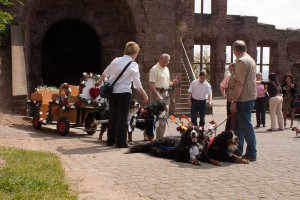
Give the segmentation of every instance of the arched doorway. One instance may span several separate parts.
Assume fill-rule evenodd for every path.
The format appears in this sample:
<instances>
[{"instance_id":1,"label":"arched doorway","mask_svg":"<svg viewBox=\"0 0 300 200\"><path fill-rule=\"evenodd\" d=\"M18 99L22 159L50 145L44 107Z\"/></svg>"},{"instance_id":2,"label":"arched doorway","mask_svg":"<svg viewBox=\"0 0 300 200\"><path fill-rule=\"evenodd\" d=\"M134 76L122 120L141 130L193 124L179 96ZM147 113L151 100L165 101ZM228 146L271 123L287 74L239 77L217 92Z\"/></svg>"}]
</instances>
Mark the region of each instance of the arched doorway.
<instances>
[{"instance_id":1,"label":"arched doorway","mask_svg":"<svg viewBox=\"0 0 300 200\"><path fill-rule=\"evenodd\" d=\"M97 34L89 26L81 22L73 20L68 20L56 24L47 31L42 41L41 56L41 73L43 84L46 85L58 86L66 82L74 85L78 85L83 72L91 73L91 72L99 74L101 65L101 47Z\"/></svg>"}]
</instances>

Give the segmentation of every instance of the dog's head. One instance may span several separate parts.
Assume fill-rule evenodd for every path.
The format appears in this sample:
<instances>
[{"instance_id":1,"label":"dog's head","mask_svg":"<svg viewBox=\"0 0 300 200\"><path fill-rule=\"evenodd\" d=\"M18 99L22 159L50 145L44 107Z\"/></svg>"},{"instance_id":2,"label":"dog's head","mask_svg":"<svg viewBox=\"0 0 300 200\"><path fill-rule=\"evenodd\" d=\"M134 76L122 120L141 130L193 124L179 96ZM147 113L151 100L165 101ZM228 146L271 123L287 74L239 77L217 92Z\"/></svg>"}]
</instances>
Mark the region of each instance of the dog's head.
<instances>
[{"instance_id":1,"label":"dog's head","mask_svg":"<svg viewBox=\"0 0 300 200\"><path fill-rule=\"evenodd\" d=\"M239 138L236 136L232 130L226 130L221 133L214 138L215 145L221 148L223 148L229 151L230 152L234 152L238 147Z\"/></svg>"},{"instance_id":2,"label":"dog's head","mask_svg":"<svg viewBox=\"0 0 300 200\"><path fill-rule=\"evenodd\" d=\"M130 113L137 114L141 107L139 103L138 103L136 99L132 99L130 103Z\"/></svg>"},{"instance_id":3,"label":"dog's head","mask_svg":"<svg viewBox=\"0 0 300 200\"><path fill-rule=\"evenodd\" d=\"M296 133L300 132L300 131L299 127L293 127L292 130L293 131L297 132Z\"/></svg>"},{"instance_id":4,"label":"dog's head","mask_svg":"<svg viewBox=\"0 0 300 200\"><path fill-rule=\"evenodd\" d=\"M190 147L191 146L195 144L200 142L202 140L203 132L198 128L200 127L194 126L187 126L187 128L186 130L184 129L181 130L181 138L180 142L182 146Z\"/></svg>"},{"instance_id":5,"label":"dog's head","mask_svg":"<svg viewBox=\"0 0 300 200\"><path fill-rule=\"evenodd\" d=\"M211 124L212 127L216 128L217 127L217 123L213 120L208 123Z\"/></svg>"},{"instance_id":6,"label":"dog's head","mask_svg":"<svg viewBox=\"0 0 300 200\"><path fill-rule=\"evenodd\" d=\"M148 114L150 116L159 116L164 110L165 112L166 106L166 104L165 103L160 101L157 101L153 103L148 106L147 105L144 109Z\"/></svg>"}]
</instances>

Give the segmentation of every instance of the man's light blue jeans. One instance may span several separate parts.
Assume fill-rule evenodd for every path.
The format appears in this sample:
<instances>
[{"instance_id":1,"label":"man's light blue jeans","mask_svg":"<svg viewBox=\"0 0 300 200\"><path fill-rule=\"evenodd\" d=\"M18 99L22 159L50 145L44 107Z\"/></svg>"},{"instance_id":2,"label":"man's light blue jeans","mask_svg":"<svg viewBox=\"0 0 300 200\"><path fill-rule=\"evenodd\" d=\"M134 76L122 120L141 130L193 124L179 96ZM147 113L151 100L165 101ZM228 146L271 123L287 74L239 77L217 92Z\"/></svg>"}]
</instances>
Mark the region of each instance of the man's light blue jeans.
<instances>
[{"instance_id":1,"label":"man's light blue jeans","mask_svg":"<svg viewBox=\"0 0 300 200\"><path fill-rule=\"evenodd\" d=\"M247 144L246 151L245 155L251 157L256 158L257 151L256 148L256 138L253 126L251 120L251 112L254 106L255 102L254 100L250 100L252 101L241 102L237 102L236 108L237 110L234 117L235 119L234 130L235 134L239 137L239 142L238 149L236 153L236 154L240 156L243 155L244 141L245 140Z\"/></svg>"}]
</instances>

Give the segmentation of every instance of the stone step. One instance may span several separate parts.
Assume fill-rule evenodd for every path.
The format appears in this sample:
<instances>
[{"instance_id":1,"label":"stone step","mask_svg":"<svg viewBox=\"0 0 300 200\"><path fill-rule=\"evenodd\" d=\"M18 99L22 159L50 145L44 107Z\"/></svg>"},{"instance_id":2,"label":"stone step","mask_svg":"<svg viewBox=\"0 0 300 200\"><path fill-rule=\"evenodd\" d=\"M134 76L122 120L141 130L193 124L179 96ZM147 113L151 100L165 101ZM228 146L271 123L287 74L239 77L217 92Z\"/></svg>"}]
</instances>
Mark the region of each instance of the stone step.
<instances>
[{"instance_id":1,"label":"stone step","mask_svg":"<svg viewBox=\"0 0 300 200\"><path fill-rule=\"evenodd\" d=\"M183 89L188 90L189 86L190 85L181 85L180 87L183 91Z\"/></svg>"},{"instance_id":2,"label":"stone step","mask_svg":"<svg viewBox=\"0 0 300 200\"><path fill-rule=\"evenodd\" d=\"M181 97L179 102L177 103L183 103L188 102L187 94L181 94L181 96L179 97Z\"/></svg>"},{"instance_id":3,"label":"stone step","mask_svg":"<svg viewBox=\"0 0 300 200\"><path fill-rule=\"evenodd\" d=\"M181 82L189 82L189 81L188 77L181 77Z\"/></svg>"},{"instance_id":4,"label":"stone step","mask_svg":"<svg viewBox=\"0 0 300 200\"><path fill-rule=\"evenodd\" d=\"M183 115L188 116L186 117L190 117L190 111L188 112L181 112L175 111L174 114L175 118L176 116L177 118L182 116ZM185 123L186 123L186 122L185 121Z\"/></svg>"},{"instance_id":5,"label":"stone step","mask_svg":"<svg viewBox=\"0 0 300 200\"><path fill-rule=\"evenodd\" d=\"M190 84L189 80L188 79L186 80L181 80L180 83Z\"/></svg>"}]
</instances>

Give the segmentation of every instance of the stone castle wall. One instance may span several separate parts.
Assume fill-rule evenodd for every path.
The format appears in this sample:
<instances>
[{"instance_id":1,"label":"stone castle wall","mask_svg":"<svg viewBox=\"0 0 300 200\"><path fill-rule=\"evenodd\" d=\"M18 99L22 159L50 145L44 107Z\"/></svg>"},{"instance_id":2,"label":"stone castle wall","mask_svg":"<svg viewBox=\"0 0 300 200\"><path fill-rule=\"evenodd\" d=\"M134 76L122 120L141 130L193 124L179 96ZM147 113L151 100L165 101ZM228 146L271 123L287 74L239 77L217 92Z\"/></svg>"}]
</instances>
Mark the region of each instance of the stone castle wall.
<instances>
[{"instance_id":1,"label":"stone castle wall","mask_svg":"<svg viewBox=\"0 0 300 200\"><path fill-rule=\"evenodd\" d=\"M182 49L180 41L182 40L186 48L190 61L193 62L193 48L195 44L211 45L211 80L214 96L220 95L219 84L224 76L224 68L226 60L226 45L231 45L237 39L245 40L248 47L248 53L256 59L256 46L267 46L271 47L270 70L276 72L279 76L297 69L297 63L300 63L300 30L276 30L273 25L261 24L257 22L257 17L227 15L227 0L212 0L212 14L194 14L194 0L174 0L170 1L160 0L146 0L142 1L130 0L91 0L79 1L63 0L59 1L41 0L25 0L23 6L18 5L9 9L15 18L14 24L21 26L24 33L24 47L29 93L33 91L36 86L42 83L43 57L42 53L44 37L52 27L61 22L77 21L86 25L93 31L99 40L101 52L99 56L100 64L95 68L95 72L101 73L114 57L122 55L124 46L127 41L133 40L140 44L141 51L136 61L140 64L141 78L144 87L148 90L148 73L150 69L157 61L160 54L165 52L171 55L170 69L172 78L178 76L180 82ZM1 66L2 74L9 74L9 50L3 46L1 50ZM64 48L62 44L56 48ZM10 38L5 38L9 44ZM4 78L0 74L0 79Z\"/></svg>"}]
</instances>

